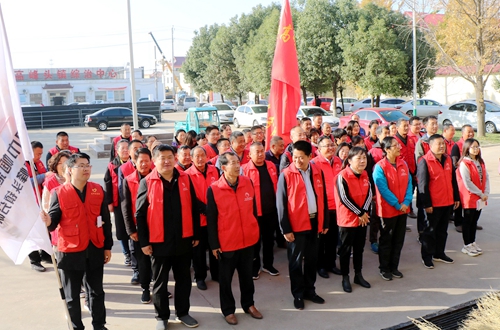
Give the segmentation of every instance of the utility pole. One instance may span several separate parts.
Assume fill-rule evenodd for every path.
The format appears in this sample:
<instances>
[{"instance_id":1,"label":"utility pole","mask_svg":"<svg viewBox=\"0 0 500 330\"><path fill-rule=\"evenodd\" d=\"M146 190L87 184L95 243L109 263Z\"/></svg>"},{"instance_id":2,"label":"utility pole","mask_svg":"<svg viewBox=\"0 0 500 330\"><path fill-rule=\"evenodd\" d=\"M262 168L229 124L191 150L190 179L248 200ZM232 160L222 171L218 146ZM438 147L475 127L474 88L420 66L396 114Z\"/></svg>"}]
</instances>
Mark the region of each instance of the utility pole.
<instances>
[{"instance_id":1,"label":"utility pole","mask_svg":"<svg viewBox=\"0 0 500 330\"><path fill-rule=\"evenodd\" d=\"M137 108L137 103L135 87L135 71L133 53L132 31L131 22L131 13L130 0L127 0L128 12L128 29L129 41L130 63L130 69L131 91L131 99L133 115L133 125L134 129L139 129L138 123Z\"/></svg>"},{"instance_id":2,"label":"utility pole","mask_svg":"<svg viewBox=\"0 0 500 330\"><path fill-rule=\"evenodd\" d=\"M175 74L174 57L174 27L173 25L171 30L172 44L172 52L171 57L172 75L173 75L172 80L172 89L174 101L178 101L176 99L175 78Z\"/></svg>"},{"instance_id":3,"label":"utility pole","mask_svg":"<svg viewBox=\"0 0 500 330\"><path fill-rule=\"evenodd\" d=\"M158 88L157 65L156 50L156 46L154 46L154 50L155 68L154 72L155 78L155 101L159 101L158 94Z\"/></svg>"}]
</instances>

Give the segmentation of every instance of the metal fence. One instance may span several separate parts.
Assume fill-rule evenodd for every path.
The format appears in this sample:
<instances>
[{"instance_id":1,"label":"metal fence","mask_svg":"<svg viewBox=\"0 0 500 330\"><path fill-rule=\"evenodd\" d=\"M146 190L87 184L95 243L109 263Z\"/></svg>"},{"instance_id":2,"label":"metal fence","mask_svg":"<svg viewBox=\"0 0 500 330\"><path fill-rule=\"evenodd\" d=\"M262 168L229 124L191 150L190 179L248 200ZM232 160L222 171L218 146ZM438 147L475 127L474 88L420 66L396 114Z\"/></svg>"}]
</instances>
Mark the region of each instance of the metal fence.
<instances>
[{"instance_id":1,"label":"metal fence","mask_svg":"<svg viewBox=\"0 0 500 330\"><path fill-rule=\"evenodd\" d=\"M22 111L25 122L28 129L39 129L59 127L78 126L84 126L84 122L85 116L93 113L101 109L109 107L126 107L131 109L131 103L110 103L108 104L76 105L72 106L56 106L34 107L23 107ZM158 122L161 122L161 117L160 102L138 102L138 112L140 113L153 115L157 118Z\"/></svg>"}]
</instances>

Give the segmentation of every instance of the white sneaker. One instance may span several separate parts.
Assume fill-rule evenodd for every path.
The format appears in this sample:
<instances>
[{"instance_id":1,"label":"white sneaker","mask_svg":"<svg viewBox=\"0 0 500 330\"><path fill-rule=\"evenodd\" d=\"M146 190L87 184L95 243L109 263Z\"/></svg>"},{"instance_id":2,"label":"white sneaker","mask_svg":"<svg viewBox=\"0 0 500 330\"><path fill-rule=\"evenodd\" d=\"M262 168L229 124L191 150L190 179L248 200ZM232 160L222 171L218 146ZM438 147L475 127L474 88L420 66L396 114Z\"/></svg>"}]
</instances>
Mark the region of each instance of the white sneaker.
<instances>
[{"instance_id":1,"label":"white sneaker","mask_svg":"<svg viewBox=\"0 0 500 330\"><path fill-rule=\"evenodd\" d=\"M464 245L461 251L463 253L468 255L472 257L478 256L480 254L473 248L472 244L468 244L470 245Z\"/></svg>"},{"instance_id":2,"label":"white sneaker","mask_svg":"<svg viewBox=\"0 0 500 330\"><path fill-rule=\"evenodd\" d=\"M475 249L478 254L482 254L483 250L475 243L477 242L473 242L472 244L471 242L472 247Z\"/></svg>"}]
</instances>

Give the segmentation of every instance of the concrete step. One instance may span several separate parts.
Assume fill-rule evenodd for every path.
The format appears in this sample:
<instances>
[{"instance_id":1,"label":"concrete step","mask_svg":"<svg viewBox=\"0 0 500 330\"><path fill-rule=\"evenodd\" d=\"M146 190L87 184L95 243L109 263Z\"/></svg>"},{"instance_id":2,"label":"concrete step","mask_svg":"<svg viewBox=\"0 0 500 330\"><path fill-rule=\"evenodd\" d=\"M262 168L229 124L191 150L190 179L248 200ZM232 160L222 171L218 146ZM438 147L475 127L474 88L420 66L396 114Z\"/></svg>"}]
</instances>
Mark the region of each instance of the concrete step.
<instances>
[{"instance_id":1,"label":"concrete step","mask_svg":"<svg viewBox=\"0 0 500 330\"><path fill-rule=\"evenodd\" d=\"M93 144L88 144L88 149L87 149L84 151L95 158L100 159L109 159L110 155L110 151L109 150L105 150L97 145Z\"/></svg>"}]
</instances>

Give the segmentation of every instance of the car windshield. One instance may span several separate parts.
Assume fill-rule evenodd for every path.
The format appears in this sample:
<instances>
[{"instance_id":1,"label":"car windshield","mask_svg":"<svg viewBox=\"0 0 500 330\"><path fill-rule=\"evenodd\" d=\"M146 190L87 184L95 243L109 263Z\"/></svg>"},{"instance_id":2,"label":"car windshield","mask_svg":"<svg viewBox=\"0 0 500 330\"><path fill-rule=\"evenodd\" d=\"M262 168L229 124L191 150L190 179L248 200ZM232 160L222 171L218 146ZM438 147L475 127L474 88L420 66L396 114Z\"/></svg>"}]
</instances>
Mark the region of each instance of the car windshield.
<instances>
[{"instance_id":1,"label":"car windshield","mask_svg":"<svg viewBox=\"0 0 500 330\"><path fill-rule=\"evenodd\" d=\"M230 107L226 104L215 104L211 105L207 105L207 106L211 106L217 108L219 110L232 110L231 107Z\"/></svg>"},{"instance_id":2,"label":"car windshield","mask_svg":"<svg viewBox=\"0 0 500 330\"><path fill-rule=\"evenodd\" d=\"M485 107L486 111L491 112L500 112L500 106L494 103L485 102Z\"/></svg>"},{"instance_id":3,"label":"car windshield","mask_svg":"<svg viewBox=\"0 0 500 330\"><path fill-rule=\"evenodd\" d=\"M255 113L267 113L268 111L268 107L266 106L256 106L252 107L252 108Z\"/></svg>"},{"instance_id":4,"label":"car windshield","mask_svg":"<svg viewBox=\"0 0 500 330\"><path fill-rule=\"evenodd\" d=\"M218 127L219 125L219 120L217 112L212 110L210 111L198 111L197 110L196 115L198 118L199 127L202 128L206 128L209 126L214 125Z\"/></svg>"},{"instance_id":5,"label":"car windshield","mask_svg":"<svg viewBox=\"0 0 500 330\"><path fill-rule=\"evenodd\" d=\"M400 119L403 118L408 119L408 117L400 111L398 110L389 110L387 111L380 111L379 114L383 117L385 121L390 122L396 122Z\"/></svg>"}]
</instances>

